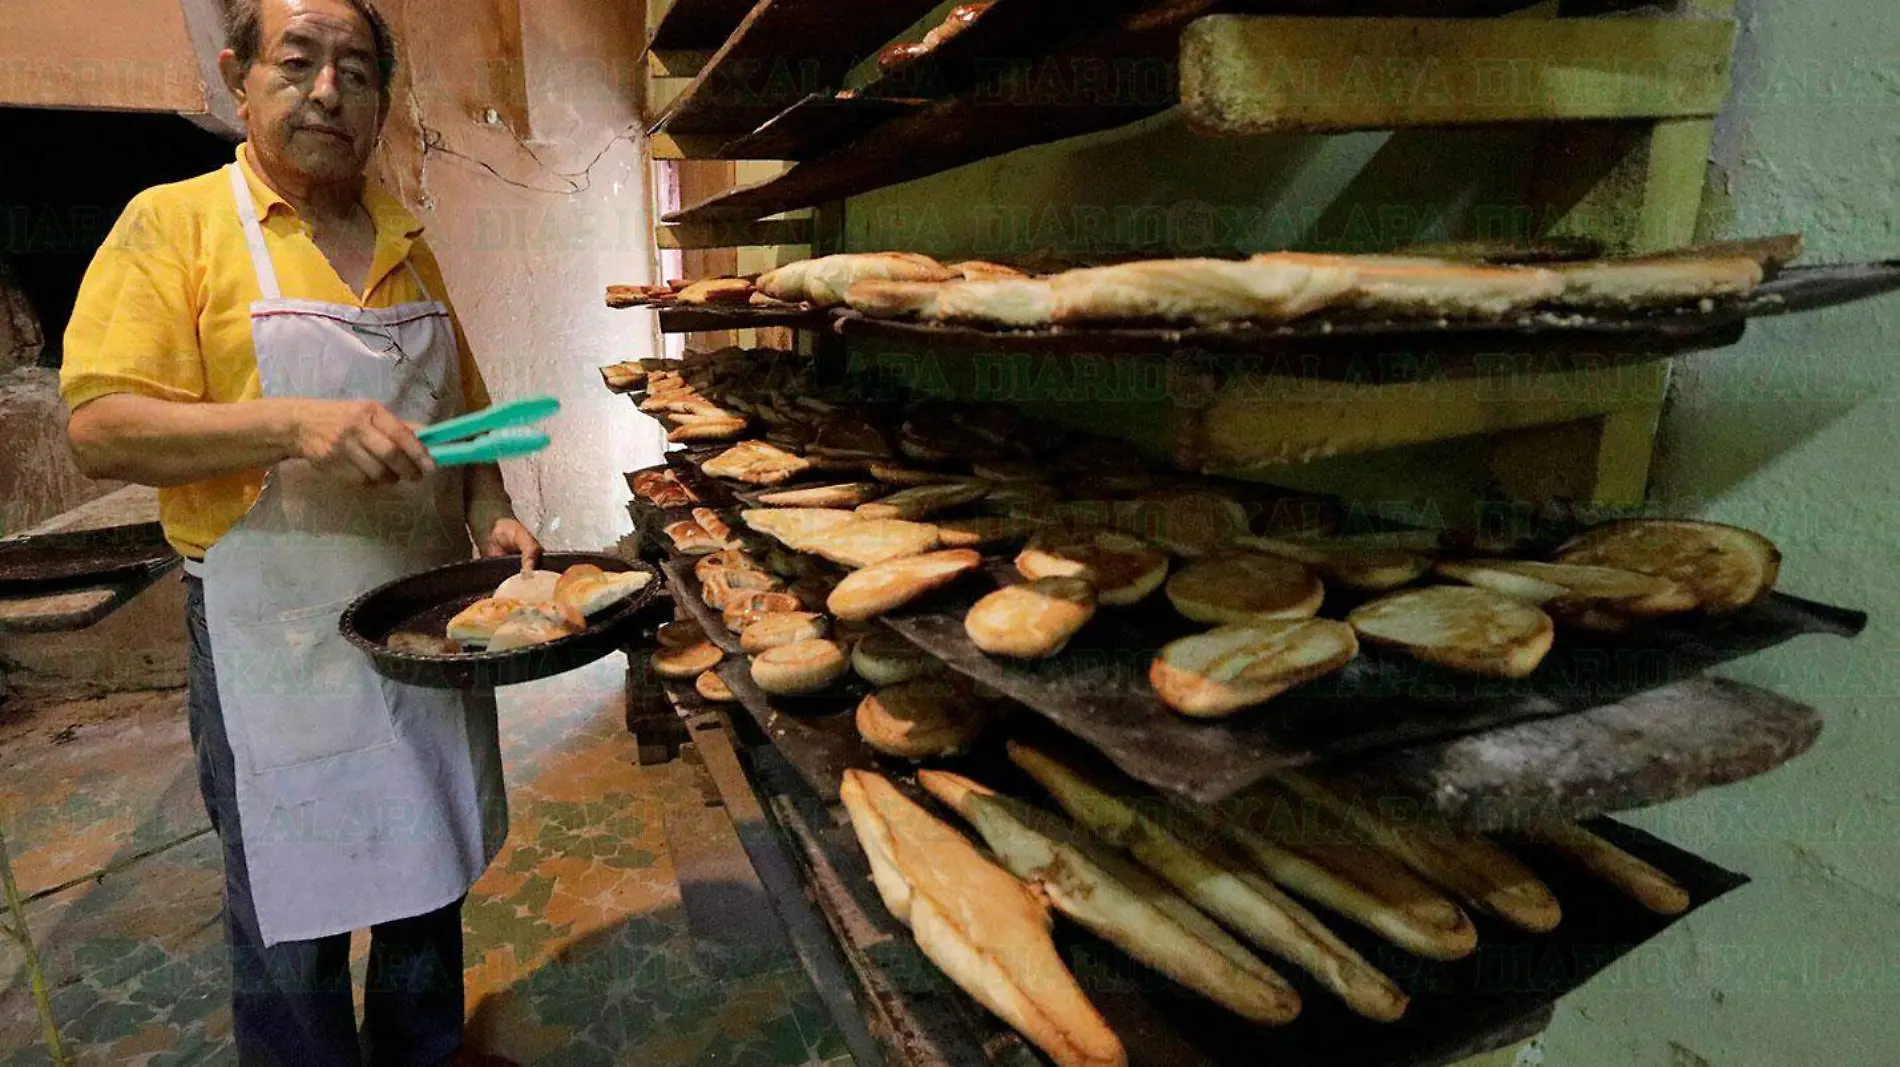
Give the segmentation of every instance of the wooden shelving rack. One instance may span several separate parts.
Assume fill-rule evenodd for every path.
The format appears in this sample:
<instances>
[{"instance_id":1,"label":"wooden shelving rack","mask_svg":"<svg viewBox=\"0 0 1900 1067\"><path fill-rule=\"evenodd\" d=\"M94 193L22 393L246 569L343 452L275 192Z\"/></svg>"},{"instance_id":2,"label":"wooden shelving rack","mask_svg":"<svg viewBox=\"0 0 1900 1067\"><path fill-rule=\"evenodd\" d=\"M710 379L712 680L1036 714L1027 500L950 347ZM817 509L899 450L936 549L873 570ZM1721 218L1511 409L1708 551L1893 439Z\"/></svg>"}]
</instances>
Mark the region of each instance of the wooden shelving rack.
<instances>
[{"instance_id":1,"label":"wooden shelving rack","mask_svg":"<svg viewBox=\"0 0 1900 1067\"><path fill-rule=\"evenodd\" d=\"M1537 142L1523 209L1538 224L1530 239L1577 240L1632 255L1696 241L1715 117L1728 93L1735 0L1677 0L1666 13L1623 14L1620 0L1359 0L1347 3L1126 0L1082 6L999 0L973 29L917 69L871 74L864 61L935 5L854 0L652 0L649 81L651 150L661 165L726 178L666 211L659 246L719 256L760 248L783 261L847 248L843 223L847 199L1036 146L1129 125L1175 109L1192 131L1214 138L1488 125L1528 130ZM1265 480L1292 462L1470 438L1503 496L1518 501L1566 500L1589 507L1630 507L1643 503L1669 367L1667 351L1540 365L1532 351L1473 375L1424 363L1402 380L1328 380L1230 361L1177 360L1191 384L1139 406L1071 398L1035 408L1038 415L1133 441L1192 470ZM1812 743L1819 716L1769 693L1707 680L1680 684L1581 715L1520 726L1553 752L1592 732L1611 742L1663 725L1658 714L1708 718L1708 736L1730 736L1706 759L1754 769L1791 758ZM1486 779L1482 756L1457 741L1400 751L1364 764L1359 772L1474 826L1491 821L1486 807L1551 803L1535 766ZM1702 741L1660 731L1654 763L1598 767L1600 811L1654 802L1723 780L1719 773L1672 781L1663 752ZM809 851L808 878L837 881L817 840L833 831L787 809L779 820L794 848ZM1161 353L1065 354L1103 381ZM969 360L942 358L938 388L951 397L973 395ZM975 1051L934 1049L919 1062L993 1062ZM774 160L763 180L739 184L739 161ZM690 333L710 322L673 312L660 329ZM859 978L881 998L880 976L859 968ZM816 322L805 328L837 345L837 331ZM1501 1027L1499 1047L1526 1036Z\"/></svg>"}]
</instances>

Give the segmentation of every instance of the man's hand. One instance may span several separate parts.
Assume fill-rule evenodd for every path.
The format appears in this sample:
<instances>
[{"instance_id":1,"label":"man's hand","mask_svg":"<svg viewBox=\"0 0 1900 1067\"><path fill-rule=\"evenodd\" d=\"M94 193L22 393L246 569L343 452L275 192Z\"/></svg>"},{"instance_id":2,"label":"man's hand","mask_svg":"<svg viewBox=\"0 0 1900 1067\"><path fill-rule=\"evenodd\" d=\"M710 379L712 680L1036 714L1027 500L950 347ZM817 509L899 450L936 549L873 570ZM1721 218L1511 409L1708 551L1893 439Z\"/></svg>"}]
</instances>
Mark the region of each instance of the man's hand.
<instances>
[{"instance_id":1,"label":"man's hand","mask_svg":"<svg viewBox=\"0 0 1900 1067\"><path fill-rule=\"evenodd\" d=\"M435 471L435 464L413 430L382 404L363 401L301 400L295 406L295 427L298 457L310 461L319 471L352 485L386 485L422 479Z\"/></svg>"},{"instance_id":2,"label":"man's hand","mask_svg":"<svg viewBox=\"0 0 1900 1067\"><path fill-rule=\"evenodd\" d=\"M524 570L537 567L542 548L538 540L526 526L513 517L503 517L492 521L482 547L482 556L489 558L516 555L521 556Z\"/></svg>"}]
</instances>

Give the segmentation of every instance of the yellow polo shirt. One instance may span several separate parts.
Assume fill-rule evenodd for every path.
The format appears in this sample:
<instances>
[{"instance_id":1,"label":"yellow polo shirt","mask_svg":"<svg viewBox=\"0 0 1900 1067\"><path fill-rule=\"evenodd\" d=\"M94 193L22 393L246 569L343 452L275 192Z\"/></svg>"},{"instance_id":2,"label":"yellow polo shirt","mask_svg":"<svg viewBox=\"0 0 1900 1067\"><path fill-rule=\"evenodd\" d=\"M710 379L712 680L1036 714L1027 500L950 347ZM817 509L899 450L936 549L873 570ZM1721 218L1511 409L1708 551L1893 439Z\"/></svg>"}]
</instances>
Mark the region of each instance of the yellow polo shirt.
<instances>
[{"instance_id":1,"label":"yellow polo shirt","mask_svg":"<svg viewBox=\"0 0 1900 1067\"><path fill-rule=\"evenodd\" d=\"M130 393L169 401L227 403L260 399L261 390L251 330L250 305L261 296L227 175L221 170L189 180L148 189L132 199L87 270L65 338L61 390L72 411L105 394ZM382 309L425 299L404 262L412 263L433 299L448 302L439 264L421 238L422 224L395 199L374 186L366 189L365 204L375 222L376 248L365 297L350 291L311 238L309 227L292 207L259 179L241 145L236 156L247 180L284 297ZM183 554L198 559L249 510L263 484L262 470L159 490L160 516L170 542ZM465 411L488 406L489 397L458 321L450 311L460 352Z\"/></svg>"}]
</instances>

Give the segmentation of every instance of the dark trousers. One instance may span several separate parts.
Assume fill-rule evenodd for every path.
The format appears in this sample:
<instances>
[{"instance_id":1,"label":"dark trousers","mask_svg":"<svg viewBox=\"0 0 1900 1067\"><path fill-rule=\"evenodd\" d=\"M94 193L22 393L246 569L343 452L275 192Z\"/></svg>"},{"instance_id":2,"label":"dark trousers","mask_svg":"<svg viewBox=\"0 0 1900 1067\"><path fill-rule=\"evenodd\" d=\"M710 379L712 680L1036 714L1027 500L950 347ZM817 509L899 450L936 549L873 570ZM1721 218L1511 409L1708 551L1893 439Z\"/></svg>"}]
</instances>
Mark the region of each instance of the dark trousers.
<instances>
[{"instance_id":1,"label":"dark trousers","mask_svg":"<svg viewBox=\"0 0 1900 1067\"><path fill-rule=\"evenodd\" d=\"M187 577L187 622L189 637L189 724L206 811L221 841L225 867L225 921L233 965L233 1032L240 1067L359 1067L367 1061L373 1067L434 1067L450 1058L461 1044L464 1015L460 902L423 915L380 924L372 928L362 1032L359 1037L352 999L349 934L266 946L259 930L245 860L234 789L235 769L219 699L200 582Z\"/></svg>"}]
</instances>

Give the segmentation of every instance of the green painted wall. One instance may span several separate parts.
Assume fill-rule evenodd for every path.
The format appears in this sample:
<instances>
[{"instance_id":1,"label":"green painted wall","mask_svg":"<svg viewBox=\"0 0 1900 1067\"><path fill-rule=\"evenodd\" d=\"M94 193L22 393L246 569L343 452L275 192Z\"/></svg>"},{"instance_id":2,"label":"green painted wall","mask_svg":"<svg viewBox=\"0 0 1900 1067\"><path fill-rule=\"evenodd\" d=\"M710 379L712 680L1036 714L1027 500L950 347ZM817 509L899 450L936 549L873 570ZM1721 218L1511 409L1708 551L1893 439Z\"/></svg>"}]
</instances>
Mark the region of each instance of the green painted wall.
<instances>
[{"instance_id":1,"label":"green painted wall","mask_svg":"<svg viewBox=\"0 0 1900 1067\"><path fill-rule=\"evenodd\" d=\"M1900 297L1843 310L1757 325L1740 348L1678 363L1652 493L1665 508L1757 527L1785 548L1785 589L1871 610L1874 624L1859 642L1813 639L1749 660L1728 673L1814 703L1830 715L1819 749L1778 774L1631 816L1633 821L1755 878L1757 882L1637 954L1567 1001L1555 1026L1523 1063L1567 1067L1889 1067L1900 1058L1900 853L1893 816L1900 813L1900 655L1900 354ZM1036 254L1235 253L1290 246L1378 250L1411 241L1521 233L1529 144L1524 132L1481 130L1224 142L1199 139L1166 116L1132 128L1023 152L850 201L846 245L858 251L900 247L952 257ZM1716 149L1729 200L1704 206L1733 235L1805 231L1812 260L1900 257L1900 5L1891 0L1841 0L1825 5L1744 3L1736 89ZM1473 451L1456 443L1290 471L1288 481L1392 494L1434 485L1447 507L1484 486Z\"/></svg>"},{"instance_id":2,"label":"green painted wall","mask_svg":"<svg viewBox=\"0 0 1900 1067\"><path fill-rule=\"evenodd\" d=\"M1786 589L1870 610L1874 624L1859 641L1810 640L1753 658L1727 673L1817 704L1829 723L1816 750L1777 774L1640 814L1632 820L1754 877L1757 882L1573 997L1544 1044L1545 1062L1555 1067L1888 1067L1900 1058L1900 849L1895 817L1900 814L1900 701L1900 406L1900 298L1755 326L1743 346L1718 356L1677 364L1653 490L1668 507L1759 528L1783 545ZM1739 233L1806 232L1811 261L1900 257L1900 6L1889 0L1838 0L1828 5L1745 3L1736 87L1717 142Z\"/></svg>"}]
</instances>

